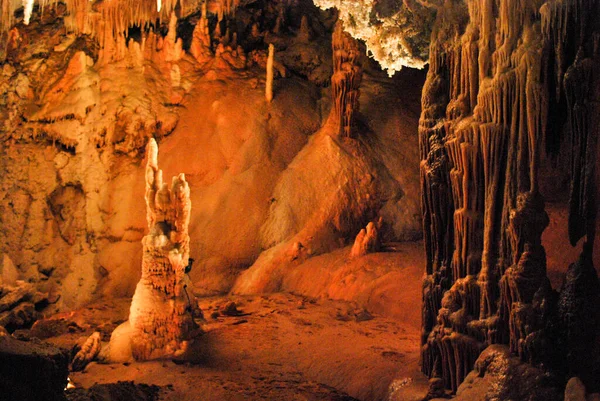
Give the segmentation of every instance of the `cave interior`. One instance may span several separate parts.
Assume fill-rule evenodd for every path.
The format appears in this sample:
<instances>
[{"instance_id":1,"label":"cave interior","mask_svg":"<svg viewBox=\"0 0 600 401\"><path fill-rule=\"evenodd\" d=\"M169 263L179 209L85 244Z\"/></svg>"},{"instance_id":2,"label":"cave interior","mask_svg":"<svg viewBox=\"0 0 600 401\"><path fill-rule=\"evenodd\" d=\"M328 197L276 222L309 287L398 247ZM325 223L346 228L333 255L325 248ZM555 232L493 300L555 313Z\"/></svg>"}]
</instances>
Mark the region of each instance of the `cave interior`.
<instances>
[{"instance_id":1,"label":"cave interior","mask_svg":"<svg viewBox=\"0 0 600 401\"><path fill-rule=\"evenodd\" d=\"M0 0L0 401L215 401L219 400L504 401L599 401L600 395L600 241L597 237L600 179L600 0Z\"/></svg>"}]
</instances>

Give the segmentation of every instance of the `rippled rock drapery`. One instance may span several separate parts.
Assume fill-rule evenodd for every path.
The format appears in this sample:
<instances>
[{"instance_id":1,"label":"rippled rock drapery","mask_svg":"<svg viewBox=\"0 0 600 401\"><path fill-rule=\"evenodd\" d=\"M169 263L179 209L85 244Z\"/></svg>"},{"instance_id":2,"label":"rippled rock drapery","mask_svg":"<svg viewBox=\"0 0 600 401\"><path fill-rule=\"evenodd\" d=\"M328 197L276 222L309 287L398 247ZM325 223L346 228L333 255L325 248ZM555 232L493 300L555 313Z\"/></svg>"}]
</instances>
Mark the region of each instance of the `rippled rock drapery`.
<instances>
[{"instance_id":1,"label":"rippled rock drapery","mask_svg":"<svg viewBox=\"0 0 600 401\"><path fill-rule=\"evenodd\" d=\"M552 345L562 328L556 326L557 298L546 276L546 258L540 237L549 222L539 188L539 170L541 151L556 151L562 142L572 153L572 178L570 230L572 244L585 235L588 249L593 244L596 208L595 171L598 135L600 54L598 42L599 22L599 1L564 1L468 0L464 2L450 2L439 8L430 46L430 66L423 94L420 127L421 170L427 267L423 296L423 371L430 376L442 377L447 387L456 390L471 369L480 352L491 343L509 344L511 351L524 361L557 368L560 352L571 353L570 344L563 351ZM561 128L565 121L556 121L563 114L571 124L572 142L566 145ZM588 339L584 348L591 352L594 339Z\"/></svg>"},{"instance_id":2,"label":"rippled rock drapery","mask_svg":"<svg viewBox=\"0 0 600 401\"><path fill-rule=\"evenodd\" d=\"M358 42L354 38L344 31L342 22L338 19L332 37L333 59L333 67L334 71L331 79L333 104L332 111L332 117L339 131L339 136L353 138L352 127L359 108L360 86L362 78L362 68L359 61L360 54Z\"/></svg>"}]
</instances>

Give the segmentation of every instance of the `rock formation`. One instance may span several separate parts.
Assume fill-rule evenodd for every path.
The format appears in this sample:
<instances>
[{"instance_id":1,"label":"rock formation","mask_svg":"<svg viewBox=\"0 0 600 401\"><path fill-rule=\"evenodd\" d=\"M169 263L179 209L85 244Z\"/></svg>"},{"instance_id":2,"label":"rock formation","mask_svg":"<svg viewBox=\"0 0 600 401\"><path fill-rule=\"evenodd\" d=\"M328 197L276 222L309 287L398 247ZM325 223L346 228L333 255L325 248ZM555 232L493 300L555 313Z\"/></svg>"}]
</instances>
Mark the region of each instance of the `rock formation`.
<instances>
[{"instance_id":1,"label":"rock formation","mask_svg":"<svg viewBox=\"0 0 600 401\"><path fill-rule=\"evenodd\" d=\"M314 0L315 4L324 9L335 7L339 13L339 17L345 24L344 28L354 37L365 42L369 54L379 62L384 69L391 75L405 67L422 68L428 63L429 43L432 29L436 14L436 7L444 2L439 0L425 1L384 1L362 0Z\"/></svg>"},{"instance_id":2,"label":"rock formation","mask_svg":"<svg viewBox=\"0 0 600 401\"><path fill-rule=\"evenodd\" d=\"M158 148L155 139L150 139L147 148L146 187L146 205L149 233L143 239L142 277L136 288L132 301L128 322L118 327L112 334L110 354L113 361L126 360L131 356L137 360L146 360L183 354L194 334L195 324L193 319L194 297L186 290L185 269L189 262L189 242L188 227L191 207L189 187L183 174L173 177L171 186L163 182L162 172L157 165Z\"/></svg>"},{"instance_id":3,"label":"rock formation","mask_svg":"<svg viewBox=\"0 0 600 401\"><path fill-rule=\"evenodd\" d=\"M360 92L359 88L362 77L362 69L359 63L359 47L357 41L348 34L344 32L342 22L338 20L332 37L333 59L333 74L331 78L333 104L332 109L332 117L334 122L339 129L339 136L353 138L352 128L357 111L358 113Z\"/></svg>"},{"instance_id":4,"label":"rock formation","mask_svg":"<svg viewBox=\"0 0 600 401\"><path fill-rule=\"evenodd\" d=\"M208 23L207 10L206 3L204 3L201 10L201 17L194 29L192 40L190 47L190 52L195 59L200 62L206 62L210 60L213 55L211 51L210 34Z\"/></svg>"},{"instance_id":5,"label":"rock formation","mask_svg":"<svg viewBox=\"0 0 600 401\"><path fill-rule=\"evenodd\" d=\"M87 364L94 360L98 355L101 349L101 337L100 332L94 332L83 344L80 349L74 357L71 363L71 367L70 367L72 371L80 371L84 369Z\"/></svg>"},{"instance_id":6,"label":"rock formation","mask_svg":"<svg viewBox=\"0 0 600 401\"><path fill-rule=\"evenodd\" d=\"M275 48L273 44L269 44L268 51L268 56L266 66L266 82L265 95L266 101L270 103L273 98L273 75L274 53Z\"/></svg>"},{"instance_id":7,"label":"rock formation","mask_svg":"<svg viewBox=\"0 0 600 401\"><path fill-rule=\"evenodd\" d=\"M423 371L430 376L442 377L447 387L456 390L471 369L481 350L492 344L510 344L510 350L524 361L560 370L555 344L558 329L552 323L556 314L556 297L546 276L546 258L540 237L549 222L540 188L540 162L543 151L562 143L562 121L554 121L559 115L567 115L571 125L572 141L568 148L572 152L571 239L573 244L585 234L588 245L593 243L596 211L594 179L597 150L598 126L594 116L599 114L597 75L590 72L600 70L597 36L600 28L597 20L587 16L599 14L598 1L517 2L509 0L456 2L439 7L430 47L430 66L422 100L422 114L419 128L425 241L427 256L426 276L423 297Z\"/></svg>"},{"instance_id":8,"label":"rock formation","mask_svg":"<svg viewBox=\"0 0 600 401\"><path fill-rule=\"evenodd\" d=\"M379 230L381 227L381 219L379 219L377 223L371 222L367 224L366 228L362 229L356 237L349 256L353 258L356 257L363 256L369 253L378 252L381 248L381 243L379 237Z\"/></svg>"}]
</instances>

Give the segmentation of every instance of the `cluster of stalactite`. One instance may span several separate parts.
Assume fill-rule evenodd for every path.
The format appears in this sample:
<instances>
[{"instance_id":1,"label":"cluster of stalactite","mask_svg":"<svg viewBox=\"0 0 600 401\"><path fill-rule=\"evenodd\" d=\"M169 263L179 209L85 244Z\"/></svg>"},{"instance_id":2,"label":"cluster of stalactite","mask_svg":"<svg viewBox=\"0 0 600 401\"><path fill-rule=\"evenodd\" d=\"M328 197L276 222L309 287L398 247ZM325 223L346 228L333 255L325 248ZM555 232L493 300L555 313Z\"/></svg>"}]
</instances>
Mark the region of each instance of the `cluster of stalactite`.
<instances>
[{"instance_id":1,"label":"cluster of stalactite","mask_svg":"<svg viewBox=\"0 0 600 401\"><path fill-rule=\"evenodd\" d=\"M562 145L572 150L572 182L570 230L572 244L586 235L586 250L591 256L597 206L595 180L600 128L600 23L593 16L600 15L600 2L592 0L521 1L517 0L466 0L439 8L430 48L430 66L422 98L422 112L419 130L421 159L422 203L427 261L423 295L422 369L431 377L441 377L448 388L456 390L483 349L493 343L509 344L512 352L527 362L552 367L562 353L573 354L569 346L551 345L567 327L574 337L573 320L557 307L558 295L552 289L546 274L546 257L540 236L549 223L538 184L540 153L545 150L555 151ZM567 314L581 316L573 308L593 302L599 291L596 280L584 301L567 303L571 309ZM572 141L560 138L563 121L555 121L562 114L570 121ZM583 257L577 268L587 270L586 277L595 276L590 257ZM569 374L579 374L580 367L570 362ZM586 338L588 353L594 340L592 335ZM594 316L589 316L591 326L598 327ZM582 274L573 274L574 279L581 280Z\"/></svg>"},{"instance_id":2,"label":"cluster of stalactite","mask_svg":"<svg viewBox=\"0 0 600 401\"><path fill-rule=\"evenodd\" d=\"M114 0L110 1L86 0L68 0L62 2L66 5L69 18L67 24L77 33L94 34L105 30L96 29L108 27L113 32L121 32L134 25L142 26L148 23L155 23L157 19L170 17L171 12L178 8L180 12L185 14L187 10L194 10L207 2L200 0L185 1L175 0ZM42 12L45 7L53 6L59 2L58 0L28 0L24 1L0 0L0 30L4 31L10 28L15 22L14 14L19 7L23 7L24 16L22 22L29 24L34 7L37 3ZM219 19L234 12L240 1L236 0L211 1L211 11L219 15Z\"/></svg>"},{"instance_id":3,"label":"cluster of stalactite","mask_svg":"<svg viewBox=\"0 0 600 401\"><path fill-rule=\"evenodd\" d=\"M126 41L127 30L131 27L141 27L143 33L149 27L158 27L161 23L170 21L177 15L188 15L202 8L204 18L207 13L207 1L195 0L185 2L177 0L118 0L108 1L68 0L62 2L66 7L64 19L67 30L78 35L83 34L87 35L98 40L101 47L112 47L114 42ZM39 6L39 13L43 15L45 8L54 7L58 4L59 0L30 0L23 2L24 16L22 20L15 20L15 13L22 3L11 0L0 0L0 47L5 47L11 36L9 31L15 23L21 22L27 25L32 18L34 4ZM233 13L238 5L238 0L210 1L210 12L217 15L219 22ZM204 35L208 24L202 24L200 35Z\"/></svg>"},{"instance_id":4,"label":"cluster of stalactite","mask_svg":"<svg viewBox=\"0 0 600 401\"><path fill-rule=\"evenodd\" d=\"M146 202L149 233L142 240L143 247L142 276L132 300L129 318L131 329L131 349L133 357L138 361L175 355L186 350L188 341L193 334L194 324L192 313L193 307L193 296L186 291L185 270L189 262L189 240L188 229L191 206L189 187L183 174L173 177L171 186L163 182L162 172L157 165L157 144L152 138L148 145L148 161L146 169Z\"/></svg>"},{"instance_id":5,"label":"cluster of stalactite","mask_svg":"<svg viewBox=\"0 0 600 401\"><path fill-rule=\"evenodd\" d=\"M362 78L362 68L359 62L360 51L357 40L344 31L342 21L338 19L332 36L333 62L334 71L331 79L333 104L332 113L336 126L339 126L339 135L352 138L352 126L359 107L360 85Z\"/></svg>"}]
</instances>

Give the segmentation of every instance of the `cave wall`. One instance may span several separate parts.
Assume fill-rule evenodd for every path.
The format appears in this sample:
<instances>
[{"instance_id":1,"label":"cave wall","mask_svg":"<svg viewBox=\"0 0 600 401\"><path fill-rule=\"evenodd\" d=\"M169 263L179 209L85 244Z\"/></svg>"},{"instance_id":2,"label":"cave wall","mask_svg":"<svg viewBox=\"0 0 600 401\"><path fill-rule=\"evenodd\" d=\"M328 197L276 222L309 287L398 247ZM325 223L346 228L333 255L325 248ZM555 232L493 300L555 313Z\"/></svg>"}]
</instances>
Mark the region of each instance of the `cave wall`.
<instances>
[{"instance_id":1,"label":"cave wall","mask_svg":"<svg viewBox=\"0 0 600 401\"><path fill-rule=\"evenodd\" d=\"M422 112L419 129L424 230L427 261L423 295L422 369L430 377L442 377L447 387L456 390L483 349L492 343L506 344L523 360L568 375L581 375L593 390L600 382L594 362L598 356L598 311L596 306L600 289L592 260L596 223L596 185L600 103L599 3L595 1L533 1L487 0L479 1L447 1L438 8L430 46L429 69L422 97ZM559 246L586 242L579 260L570 269L560 295L552 289L546 274L546 252L542 243L542 233L549 223L543 198L556 195L540 191L557 191L558 180L553 187L545 167L554 161L570 176L569 235Z\"/></svg>"},{"instance_id":2,"label":"cave wall","mask_svg":"<svg viewBox=\"0 0 600 401\"><path fill-rule=\"evenodd\" d=\"M210 2L204 11L200 2L187 2L181 8L174 2L163 2L159 12L155 2L34 2L28 25L20 2L3 1L0 29L0 113L3 123L0 132L0 271L7 272L15 266L17 278L33 283L57 309L70 310L101 296L131 296L140 276L141 240L147 230L143 205L145 144L152 137L160 143L165 174L184 172L191 187L193 208L190 222L191 256L196 260L191 276L200 295L228 292L241 272L253 264L266 249L290 242L297 233L310 231L317 240L307 245L315 255L348 244L368 221L379 213L385 218L387 241L420 238L417 139L409 134L416 129L418 114L418 86L400 102L396 95L397 83L384 81L378 68L369 67L365 77L358 126L366 133L353 143L364 162L354 166L344 144L328 138L326 147L311 139L328 117L331 101L329 84L332 72L331 33L337 14L321 11L305 0L297 3L266 1L257 4ZM276 44L274 98L270 104L264 103L264 75L267 42ZM338 156L321 178L327 187L318 189L309 183L323 168L322 159L332 152ZM339 200L331 196L341 184L348 193ZM268 228L279 221L285 229L272 234ZM298 181L305 181L312 195L304 196ZM352 190L364 195L359 206L352 199ZM390 115L382 105L392 103L399 106ZM318 213L326 209L333 225ZM421 83L424 77L417 73L413 81ZM401 151L402 161L394 158ZM302 199L302 207L293 206Z\"/></svg>"}]
</instances>

